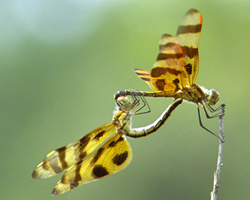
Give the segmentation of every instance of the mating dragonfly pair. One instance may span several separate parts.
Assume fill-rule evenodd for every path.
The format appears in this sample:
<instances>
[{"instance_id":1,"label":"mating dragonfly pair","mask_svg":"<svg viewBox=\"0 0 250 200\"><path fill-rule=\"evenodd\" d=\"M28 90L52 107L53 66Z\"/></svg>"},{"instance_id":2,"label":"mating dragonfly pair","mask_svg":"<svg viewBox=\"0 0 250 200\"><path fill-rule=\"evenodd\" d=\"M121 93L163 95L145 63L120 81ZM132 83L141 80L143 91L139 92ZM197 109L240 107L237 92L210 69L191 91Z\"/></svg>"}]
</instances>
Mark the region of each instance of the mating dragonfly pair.
<instances>
[{"instance_id":1,"label":"mating dragonfly pair","mask_svg":"<svg viewBox=\"0 0 250 200\"><path fill-rule=\"evenodd\" d=\"M183 18L179 26L175 37L168 34L163 34L159 43L159 53L157 59L152 68L151 72L144 70L134 69L135 73L150 86L153 92L149 92L129 90L120 91L115 94L115 98L117 106L117 111L111 122L103 125L95 129L76 142L52 151L46 156L45 160L40 163L33 172L32 177L36 179L41 179L53 176L66 170L65 174L57 184L52 192L52 195L61 194L73 189L80 185L102 178L115 173L125 168L130 162L132 158L132 150L124 135L135 138L145 136L158 130L169 117L176 107L184 100L197 104L199 120L201 127L213 134L211 131L204 127L201 121L199 104L203 107L207 118L219 117L220 113L209 116L208 111L212 113L220 110L221 106L216 109L210 107L219 101L219 93L212 89L207 90L195 84L198 73L198 47L202 24L202 16L196 9L190 9ZM169 106L155 122L145 127L132 129L130 125L132 115L140 114L142 108L148 105L144 97L170 97L175 99L173 103Z\"/></svg>"}]
</instances>

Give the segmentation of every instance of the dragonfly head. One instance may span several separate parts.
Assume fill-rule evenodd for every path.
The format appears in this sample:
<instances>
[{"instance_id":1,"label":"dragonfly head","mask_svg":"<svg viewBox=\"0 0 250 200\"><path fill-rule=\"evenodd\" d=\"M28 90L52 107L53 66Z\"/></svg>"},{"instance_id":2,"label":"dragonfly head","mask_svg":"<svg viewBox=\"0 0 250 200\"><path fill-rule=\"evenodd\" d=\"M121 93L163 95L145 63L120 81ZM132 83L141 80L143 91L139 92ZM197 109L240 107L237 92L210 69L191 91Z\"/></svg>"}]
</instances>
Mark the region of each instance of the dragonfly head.
<instances>
[{"instance_id":1,"label":"dragonfly head","mask_svg":"<svg viewBox=\"0 0 250 200\"><path fill-rule=\"evenodd\" d=\"M120 110L122 109L123 110L130 110L131 108L131 102L129 97L127 96L121 96L117 98L116 103Z\"/></svg>"},{"instance_id":2,"label":"dragonfly head","mask_svg":"<svg viewBox=\"0 0 250 200\"><path fill-rule=\"evenodd\" d=\"M205 95L206 101L209 105L214 105L218 102L220 98L220 94L215 90L213 89L211 89L207 91Z\"/></svg>"}]
</instances>

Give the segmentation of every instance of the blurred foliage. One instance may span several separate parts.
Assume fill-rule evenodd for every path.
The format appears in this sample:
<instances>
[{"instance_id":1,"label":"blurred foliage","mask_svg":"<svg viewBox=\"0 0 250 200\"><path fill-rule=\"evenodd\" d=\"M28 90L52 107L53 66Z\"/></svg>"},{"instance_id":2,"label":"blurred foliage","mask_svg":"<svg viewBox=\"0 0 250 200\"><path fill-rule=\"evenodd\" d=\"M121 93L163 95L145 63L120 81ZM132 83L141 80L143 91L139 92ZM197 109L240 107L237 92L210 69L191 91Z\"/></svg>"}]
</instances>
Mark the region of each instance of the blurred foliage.
<instances>
[{"instance_id":1,"label":"blurred foliage","mask_svg":"<svg viewBox=\"0 0 250 200\"><path fill-rule=\"evenodd\" d=\"M250 109L246 102L249 97L247 90L250 81L248 77L249 69L249 45L248 41L250 17L249 12L250 2L233 0L201 1L196 0L178 1L121 1L37 1L13 0L0 3L1 17L0 55L1 109L0 119L1 141L1 199L110 199L210 199L209 193L212 189L213 173L216 166L218 139L199 127L196 108L190 104L183 104L175 111L169 120L157 133L142 139L129 139L134 153L134 159L128 168L117 174L96 182L82 186L77 189L58 197L51 197L50 193L61 175L47 180L32 180L31 175L32 171L48 152L78 139L93 129L111 120L114 107L113 95L117 90L130 89L149 90L148 86L136 77L133 68L150 69L157 55L159 38L164 33L175 34L180 20L189 8L197 8L203 16L203 26L200 43L200 69L197 83L208 88L214 88L221 92L221 102L227 103L225 122L225 140L221 186L218 199L249 199L249 170L249 145L250 139L247 118ZM156 119L172 100L162 99L147 99L153 112L133 118L133 126L137 127L150 124ZM218 119L206 120L203 115L203 124L215 133L218 128Z\"/></svg>"}]
</instances>

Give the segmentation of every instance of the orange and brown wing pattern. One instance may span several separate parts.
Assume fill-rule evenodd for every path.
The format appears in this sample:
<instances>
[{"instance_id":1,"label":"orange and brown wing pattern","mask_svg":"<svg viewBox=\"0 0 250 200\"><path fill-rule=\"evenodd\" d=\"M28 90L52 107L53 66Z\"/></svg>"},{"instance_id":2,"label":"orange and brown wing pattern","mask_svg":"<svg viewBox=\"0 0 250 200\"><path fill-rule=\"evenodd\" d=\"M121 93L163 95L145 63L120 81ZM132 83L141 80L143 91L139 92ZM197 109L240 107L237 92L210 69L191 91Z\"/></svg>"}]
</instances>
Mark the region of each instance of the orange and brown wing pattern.
<instances>
[{"instance_id":1,"label":"orange and brown wing pattern","mask_svg":"<svg viewBox=\"0 0 250 200\"><path fill-rule=\"evenodd\" d=\"M181 67L184 63L183 62L183 54L178 41L176 38L168 34L163 34L159 42L159 53L156 61L154 64L150 73L144 70L140 70L138 69L134 70L138 77L147 82L153 91L164 91L169 94L173 94L180 89L182 89L182 85L185 85L185 81Z\"/></svg>"},{"instance_id":2,"label":"orange and brown wing pattern","mask_svg":"<svg viewBox=\"0 0 250 200\"><path fill-rule=\"evenodd\" d=\"M149 75L149 71L136 69L134 71L138 77L147 82L153 91L164 91L169 96L174 96L174 93L183 88L187 85L191 85L195 83L197 77L198 71L198 47L201 29L202 21L201 15L198 11L194 9L190 9L185 15L180 24L178 28L176 38L168 34L163 34L160 40L159 45L159 53L157 59L152 68Z\"/></svg>"},{"instance_id":3,"label":"orange and brown wing pattern","mask_svg":"<svg viewBox=\"0 0 250 200\"><path fill-rule=\"evenodd\" d=\"M176 37L178 40L183 51L185 64L184 68L185 70L185 76L187 77L187 81L188 85L191 85L196 83L196 81L198 73L199 65L199 61L198 48L201 31L202 25L202 17L198 10L194 9L190 9L185 15L181 21L177 31Z\"/></svg>"},{"instance_id":4,"label":"orange and brown wing pattern","mask_svg":"<svg viewBox=\"0 0 250 200\"><path fill-rule=\"evenodd\" d=\"M186 83L183 74L183 53L178 41L176 38L168 34L163 34L159 42L159 53L156 61L153 65L152 69L151 70L151 80L157 88L161 91L172 92L174 93L186 85Z\"/></svg>"},{"instance_id":5,"label":"orange and brown wing pattern","mask_svg":"<svg viewBox=\"0 0 250 200\"><path fill-rule=\"evenodd\" d=\"M76 163L80 162L84 159L101 145L103 141L110 137L116 130L116 128L112 121L100 127L95 129L86 135L78 141L65 146L58 149L54 150L47 154L46 158L42 162L37 165L36 169L32 172L32 177L36 179L41 179L50 177L55 175L63 171Z\"/></svg>"},{"instance_id":6,"label":"orange and brown wing pattern","mask_svg":"<svg viewBox=\"0 0 250 200\"><path fill-rule=\"evenodd\" d=\"M130 146L125 137L121 134L117 133L113 136L102 146L86 160L81 161L74 165L69 168L62 178L57 184L53 190L52 195L62 194L80 185L102 178L120 171L126 167L131 162L132 156L132 151Z\"/></svg>"},{"instance_id":7,"label":"orange and brown wing pattern","mask_svg":"<svg viewBox=\"0 0 250 200\"><path fill-rule=\"evenodd\" d=\"M150 72L146 70L138 69L134 69L134 71L138 77L147 83L152 90L155 90L155 87L152 85Z\"/></svg>"}]
</instances>

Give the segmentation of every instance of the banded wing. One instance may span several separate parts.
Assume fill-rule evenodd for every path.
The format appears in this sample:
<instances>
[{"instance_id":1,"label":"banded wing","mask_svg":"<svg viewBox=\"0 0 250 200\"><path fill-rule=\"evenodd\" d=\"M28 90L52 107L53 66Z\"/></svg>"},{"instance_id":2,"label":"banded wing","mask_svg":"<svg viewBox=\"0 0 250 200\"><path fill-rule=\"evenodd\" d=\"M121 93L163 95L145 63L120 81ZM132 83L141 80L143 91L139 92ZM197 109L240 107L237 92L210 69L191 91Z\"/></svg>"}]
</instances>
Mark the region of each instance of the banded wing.
<instances>
[{"instance_id":1,"label":"banded wing","mask_svg":"<svg viewBox=\"0 0 250 200\"><path fill-rule=\"evenodd\" d=\"M152 68L151 73L147 72L146 70L142 70L136 69L134 71L138 77L147 82L153 91L164 91L169 94L173 94L178 90L183 88L182 85L186 85L185 77L183 75L183 71L182 67L184 66L182 50L177 39L169 34L163 34L160 40L159 45L159 53L157 59Z\"/></svg>"},{"instance_id":2,"label":"banded wing","mask_svg":"<svg viewBox=\"0 0 250 200\"><path fill-rule=\"evenodd\" d=\"M62 194L78 186L104 177L115 173L123 169L131 162L132 156L132 151L130 146L126 139L122 134L117 133L109 139L100 149L90 156L87 160L83 160L72 166L68 169L62 178L57 184L53 190L52 195Z\"/></svg>"},{"instance_id":3,"label":"banded wing","mask_svg":"<svg viewBox=\"0 0 250 200\"><path fill-rule=\"evenodd\" d=\"M202 25L202 17L198 10L194 9L190 9L185 15L181 21L177 31L176 37L178 40L183 51L184 56L185 66L184 66L187 78L188 85L191 85L196 83L197 75L198 75L199 65L198 48L201 31Z\"/></svg>"},{"instance_id":4,"label":"banded wing","mask_svg":"<svg viewBox=\"0 0 250 200\"><path fill-rule=\"evenodd\" d=\"M201 29L202 21L201 15L198 11L194 9L190 9L185 15L180 24L178 28L176 38L168 34L163 34L160 40L159 45L159 53L157 59L152 68L150 73L145 70L135 69L134 71L138 77L147 82L153 91L164 91L169 96L173 96L180 88L181 90L187 85L191 85L195 83L198 73L198 47Z\"/></svg>"},{"instance_id":5,"label":"banded wing","mask_svg":"<svg viewBox=\"0 0 250 200\"><path fill-rule=\"evenodd\" d=\"M116 131L116 126L111 122L95 129L85 136L78 141L70 144L66 146L60 148L56 150L54 150L47 154L46 158L41 163L37 165L36 169L32 172L32 177L36 179L41 179L50 177L55 175L63 171L73 165L80 162L91 154L97 148L108 138Z\"/></svg>"}]
</instances>

